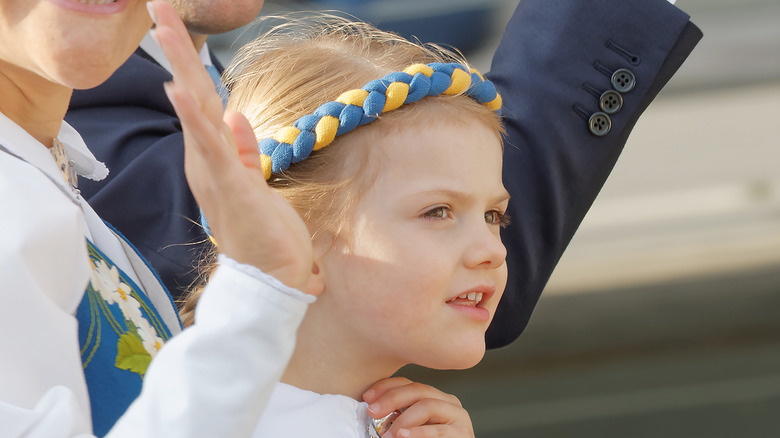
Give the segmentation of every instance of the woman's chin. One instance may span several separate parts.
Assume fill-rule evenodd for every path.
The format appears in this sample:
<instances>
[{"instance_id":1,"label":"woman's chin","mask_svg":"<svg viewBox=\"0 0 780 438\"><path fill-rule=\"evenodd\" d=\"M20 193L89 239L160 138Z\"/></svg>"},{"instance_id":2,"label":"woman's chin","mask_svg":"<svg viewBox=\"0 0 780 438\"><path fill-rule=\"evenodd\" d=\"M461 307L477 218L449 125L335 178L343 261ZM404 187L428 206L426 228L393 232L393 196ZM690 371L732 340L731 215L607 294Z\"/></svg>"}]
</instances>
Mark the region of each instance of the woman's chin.
<instances>
[{"instance_id":1,"label":"woman's chin","mask_svg":"<svg viewBox=\"0 0 780 438\"><path fill-rule=\"evenodd\" d=\"M115 70L114 66L105 66L107 67L89 68L80 69L76 68L62 69L56 74L53 80L70 88L79 90L95 88L105 82L113 74Z\"/></svg>"}]
</instances>

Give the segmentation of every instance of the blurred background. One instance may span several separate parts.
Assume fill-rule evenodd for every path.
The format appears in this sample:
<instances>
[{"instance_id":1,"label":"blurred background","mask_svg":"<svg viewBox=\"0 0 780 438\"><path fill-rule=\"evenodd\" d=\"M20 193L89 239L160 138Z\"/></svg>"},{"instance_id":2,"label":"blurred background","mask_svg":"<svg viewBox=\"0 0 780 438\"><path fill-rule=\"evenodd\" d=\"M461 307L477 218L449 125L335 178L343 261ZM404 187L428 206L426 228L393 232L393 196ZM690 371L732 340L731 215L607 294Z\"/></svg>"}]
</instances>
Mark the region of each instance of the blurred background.
<instances>
[{"instance_id":1,"label":"blurred background","mask_svg":"<svg viewBox=\"0 0 780 438\"><path fill-rule=\"evenodd\" d=\"M640 119L616 167L551 278L526 332L512 346L488 353L483 363L469 371L435 372L409 366L401 373L457 395L471 414L478 438L541 437L780 437L780 147L780 0L677 0L677 6L689 13L705 35L686 63ZM403 35L458 46L477 67L488 72L491 55L517 0L404 0L382 1L329 0L316 2L266 1L265 15L281 10L339 9ZM258 32L251 27L208 40L225 63L238 45Z\"/></svg>"}]
</instances>

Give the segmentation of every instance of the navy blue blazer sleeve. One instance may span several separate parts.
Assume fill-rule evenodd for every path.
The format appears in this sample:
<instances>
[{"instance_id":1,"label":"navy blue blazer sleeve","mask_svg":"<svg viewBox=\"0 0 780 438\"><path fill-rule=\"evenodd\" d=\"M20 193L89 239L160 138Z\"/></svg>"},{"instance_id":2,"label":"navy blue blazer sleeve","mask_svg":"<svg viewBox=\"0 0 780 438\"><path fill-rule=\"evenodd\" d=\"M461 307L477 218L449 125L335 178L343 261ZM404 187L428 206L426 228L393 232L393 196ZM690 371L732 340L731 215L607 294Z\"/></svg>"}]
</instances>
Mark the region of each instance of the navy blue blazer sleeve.
<instances>
[{"instance_id":1,"label":"navy blue blazer sleeve","mask_svg":"<svg viewBox=\"0 0 780 438\"><path fill-rule=\"evenodd\" d=\"M202 257L207 237L198 223L199 210L185 179L183 163L183 138L180 123L163 90L163 83L172 79L168 72L139 49L110 79L95 89L75 91L65 120L79 131L97 158L105 162L110 170L109 178L100 182L80 181L80 189L91 205L102 218L114 226L132 242L155 269L174 298L180 298L189 285L196 279L197 265Z\"/></svg>"},{"instance_id":2,"label":"navy blue blazer sleeve","mask_svg":"<svg viewBox=\"0 0 780 438\"><path fill-rule=\"evenodd\" d=\"M637 119L686 58L702 35L686 14L664 0L604 0L570 1L522 0L506 29L488 75L503 95L506 129L503 181L511 196L509 211L512 223L501 233L507 249L508 285L487 335L488 348L505 346L515 340L524 329L552 271L612 169Z\"/></svg>"}]
</instances>

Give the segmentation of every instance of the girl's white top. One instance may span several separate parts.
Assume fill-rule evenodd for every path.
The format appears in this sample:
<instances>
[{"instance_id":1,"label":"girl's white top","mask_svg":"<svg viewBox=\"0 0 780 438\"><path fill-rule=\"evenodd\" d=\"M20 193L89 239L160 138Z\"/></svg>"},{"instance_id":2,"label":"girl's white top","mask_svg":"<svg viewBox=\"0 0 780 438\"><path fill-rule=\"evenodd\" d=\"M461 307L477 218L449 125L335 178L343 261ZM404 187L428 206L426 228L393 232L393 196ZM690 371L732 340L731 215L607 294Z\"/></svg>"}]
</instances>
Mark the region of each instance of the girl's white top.
<instances>
[{"instance_id":1,"label":"girl's white top","mask_svg":"<svg viewBox=\"0 0 780 438\"><path fill-rule=\"evenodd\" d=\"M0 113L0 299L0 437L91 437L90 403L83 374L75 313L91 276L85 236L144 289L173 333L180 330L174 307L149 270L126 256L121 244L79 194L66 183L49 151L15 123ZM220 257L220 265L202 297L196 313L196 325L174 336L156 355L146 373L142 393L107 436L114 437L249 437L294 348L295 334L306 309L315 298L289 288L254 268ZM100 180L107 174L105 167L93 157L77 133L63 121L59 137L80 176Z\"/></svg>"},{"instance_id":2,"label":"girl's white top","mask_svg":"<svg viewBox=\"0 0 780 438\"><path fill-rule=\"evenodd\" d=\"M261 438L283 437L288 438L368 438L368 424L370 418L367 413L367 404L342 395L319 394L279 382L252 437Z\"/></svg>"}]
</instances>

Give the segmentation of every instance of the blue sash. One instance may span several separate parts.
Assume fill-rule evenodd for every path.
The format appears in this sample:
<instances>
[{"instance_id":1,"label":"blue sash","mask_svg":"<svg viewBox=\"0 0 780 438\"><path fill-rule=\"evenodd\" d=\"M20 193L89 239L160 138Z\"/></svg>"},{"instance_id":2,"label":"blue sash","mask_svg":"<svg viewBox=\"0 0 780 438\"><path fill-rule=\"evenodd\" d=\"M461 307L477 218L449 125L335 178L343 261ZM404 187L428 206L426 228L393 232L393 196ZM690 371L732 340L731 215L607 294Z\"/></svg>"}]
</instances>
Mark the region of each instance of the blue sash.
<instances>
[{"instance_id":1,"label":"blue sash","mask_svg":"<svg viewBox=\"0 0 780 438\"><path fill-rule=\"evenodd\" d=\"M88 252L92 270L92 276L76 314L79 324L79 338L82 360L90 401L94 434L99 437L104 436L140 393L144 374L152 358L163 344L172 334L141 288L87 239Z\"/></svg>"}]
</instances>

